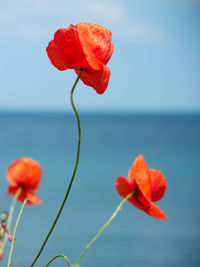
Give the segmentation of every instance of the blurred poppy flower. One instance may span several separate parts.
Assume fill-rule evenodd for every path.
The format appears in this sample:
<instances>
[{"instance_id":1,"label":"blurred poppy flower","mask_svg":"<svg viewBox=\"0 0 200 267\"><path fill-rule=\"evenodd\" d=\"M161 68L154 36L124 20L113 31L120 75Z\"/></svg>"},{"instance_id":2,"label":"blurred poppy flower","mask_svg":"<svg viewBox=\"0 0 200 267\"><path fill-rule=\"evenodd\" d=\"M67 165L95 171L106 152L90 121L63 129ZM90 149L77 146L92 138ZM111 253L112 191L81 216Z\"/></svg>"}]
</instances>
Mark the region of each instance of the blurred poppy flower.
<instances>
[{"instance_id":1,"label":"blurred poppy flower","mask_svg":"<svg viewBox=\"0 0 200 267\"><path fill-rule=\"evenodd\" d=\"M149 215L158 219L165 219L166 216L154 203L162 198L166 190L167 183L162 173L158 171L153 169L149 170L143 156L139 155L135 160L132 166L129 171L128 175L128 179L122 176L117 178L115 184L117 192L123 197L125 197L133 191L133 196L128 199L128 201L139 209L145 212Z\"/></svg>"},{"instance_id":2,"label":"blurred poppy flower","mask_svg":"<svg viewBox=\"0 0 200 267\"><path fill-rule=\"evenodd\" d=\"M8 195L13 194L11 195L15 195L18 189L21 188L21 191L22 190L17 199L18 201L23 202L26 198L30 198L27 204L32 205L41 203L41 200L33 193L38 191L42 175L42 171L40 166L37 162L30 158L20 158L12 163L7 170L6 174L7 178L10 183L10 184L7 189Z\"/></svg>"},{"instance_id":3,"label":"blurred poppy flower","mask_svg":"<svg viewBox=\"0 0 200 267\"><path fill-rule=\"evenodd\" d=\"M102 26L90 23L79 23L75 26L71 24L68 28L64 29L62 28L57 30L54 35L54 39L51 41L46 49L49 58L51 62L57 69L62 71L68 69L74 69L78 75L80 69L83 70L80 78L83 82L85 84L94 88L98 94L102 94L106 89L108 85L110 75L110 71L106 66L113 52L113 45L111 42L112 35L109 30Z\"/></svg>"}]
</instances>

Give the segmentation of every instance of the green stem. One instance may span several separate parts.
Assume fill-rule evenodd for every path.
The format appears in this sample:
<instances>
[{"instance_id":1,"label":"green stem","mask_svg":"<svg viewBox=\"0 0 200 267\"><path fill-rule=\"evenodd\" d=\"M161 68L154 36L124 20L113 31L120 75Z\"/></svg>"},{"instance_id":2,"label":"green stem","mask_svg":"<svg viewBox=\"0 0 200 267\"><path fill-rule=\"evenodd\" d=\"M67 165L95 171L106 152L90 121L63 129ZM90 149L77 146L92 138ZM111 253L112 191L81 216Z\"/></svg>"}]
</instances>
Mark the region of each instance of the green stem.
<instances>
[{"instance_id":1,"label":"green stem","mask_svg":"<svg viewBox=\"0 0 200 267\"><path fill-rule=\"evenodd\" d=\"M81 134L81 129L79 116L74 104L73 98L73 94L76 86L80 78L82 71L81 69L76 80L71 90L70 101L74 112L76 117L78 128L78 143L77 150L76 161L75 165L71 179L69 186L68 186L66 194L60 208L54 221L43 243L39 251L34 260L30 266L31 267L33 267L41 254L52 232L60 216L65 204L71 189L74 179L77 169L78 165L80 152Z\"/></svg>"},{"instance_id":2,"label":"green stem","mask_svg":"<svg viewBox=\"0 0 200 267\"><path fill-rule=\"evenodd\" d=\"M87 251L91 246L97 239L101 234L108 226L116 216L118 212L119 212L122 207L122 206L126 200L127 200L134 194L132 193L129 194L122 200L113 214L107 222L100 230L97 234L86 247L80 255L78 259L77 260L74 265L76 266L82 258Z\"/></svg>"},{"instance_id":3,"label":"green stem","mask_svg":"<svg viewBox=\"0 0 200 267\"><path fill-rule=\"evenodd\" d=\"M65 259L68 265L68 267L72 267L71 266L70 262L66 256L62 254L59 254L55 256L44 266L47 267L49 266L51 262L53 262L56 258L61 257Z\"/></svg>"},{"instance_id":4,"label":"green stem","mask_svg":"<svg viewBox=\"0 0 200 267\"><path fill-rule=\"evenodd\" d=\"M14 228L13 237L10 250L8 261L7 267L11 266L10 265L12 254L15 240L15 236L18 225L23 211L25 205L27 201L30 201L28 200L30 199L26 198L23 203L21 207L20 211L18 215L16 223Z\"/></svg>"},{"instance_id":5,"label":"green stem","mask_svg":"<svg viewBox=\"0 0 200 267\"><path fill-rule=\"evenodd\" d=\"M8 231L10 231L12 222L13 215L17 199L22 191L22 189L23 188L19 187L14 196L11 204L8 217L7 226ZM3 251L8 239L7 240L7 235L5 235L1 249L1 251Z\"/></svg>"}]
</instances>

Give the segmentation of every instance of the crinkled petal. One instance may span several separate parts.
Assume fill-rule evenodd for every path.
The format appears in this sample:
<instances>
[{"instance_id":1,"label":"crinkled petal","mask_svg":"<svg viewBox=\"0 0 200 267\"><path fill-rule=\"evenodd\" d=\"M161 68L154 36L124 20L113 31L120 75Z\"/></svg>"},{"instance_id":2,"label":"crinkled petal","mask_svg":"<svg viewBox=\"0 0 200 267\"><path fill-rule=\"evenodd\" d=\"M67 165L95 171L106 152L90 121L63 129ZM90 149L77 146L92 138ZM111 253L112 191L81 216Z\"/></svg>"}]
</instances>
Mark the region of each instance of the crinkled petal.
<instances>
[{"instance_id":1,"label":"crinkled petal","mask_svg":"<svg viewBox=\"0 0 200 267\"><path fill-rule=\"evenodd\" d=\"M130 183L131 183L135 182L140 191L146 200L149 202L151 201L151 179L149 170L147 165L142 155L139 155L135 160L128 175Z\"/></svg>"},{"instance_id":2,"label":"crinkled petal","mask_svg":"<svg viewBox=\"0 0 200 267\"><path fill-rule=\"evenodd\" d=\"M18 197L17 200L23 203L26 198L27 198L30 200L25 204L30 205L36 205L41 203L41 201L35 194L28 190L22 189L22 191ZM14 196L17 191L19 188L20 187L16 186L9 185L7 188L7 192L9 196L10 194Z\"/></svg>"},{"instance_id":3,"label":"crinkled petal","mask_svg":"<svg viewBox=\"0 0 200 267\"><path fill-rule=\"evenodd\" d=\"M151 193L151 197L153 202L159 201L164 195L166 190L167 184L167 183L164 176L163 175L160 171L153 169L150 170L151 178L151 189L152 187Z\"/></svg>"},{"instance_id":4,"label":"crinkled petal","mask_svg":"<svg viewBox=\"0 0 200 267\"><path fill-rule=\"evenodd\" d=\"M99 70L99 62L95 57L90 46L86 43L81 43L78 37L78 33L76 28L72 25L71 25L66 29L62 28L56 31L54 37L54 41L59 51L59 52L65 60L65 63L68 68L73 69L83 69L89 72L92 71Z\"/></svg>"},{"instance_id":5,"label":"crinkled petal","mask_svg":"<svg viewBox=\"0 0 200 267\"><path fill-rule=\"evenodd\" d=\"M83 48L86 47L90 47L96 59L97 59L106 65L112 55L114 48L112 42L111 44L112 35L110 31L106 28L100 25L88 23L80 23L75 26L77 30L80 42L81 42Z\"/></svg>"},{"instance_id":6,"label":"crinkled petal","mask_svg":"<svg viewBox=\"0 0 200 267\"><path fill-rule=\"evenodd\" d=\"M62 71L68 69L68 67L66 63L65 59L62 54L59 50L57 46L54 41L53 39L49 44L47 48L46 47L47 54L51 62L58 70Z\"/></svg>"},{"instance_id":7,"label":"crinkled petal","mask_svg":"<svg viewBox=\"0 0 200 267\"><path fill-rule=\"evenodd\" d=\"M103 94L105 91L108 85L109 80L110 76L110 70L104 65L102 65L102 69L97 71L91 72L92 73L82 72L82 73L80 77L84 84L90 86L94 88L98 94ZM79 70L76 70L77 75L79 72Z\"/></svg>"},{"instance_id":8,"label":"crinkled petal","mask_svg":"<svg viewBox=\"0 0 200 267\"><path fill-rule=\"evenodd\" d=\"M9 182L13 185L17 186L22 187L25 189L29 189L35 191L37 191L39 187L42 175L42 171L40 165L34 160L30 158L20 158L12 163L7 170L6 175Z\"/></svg>"}]
</instances>

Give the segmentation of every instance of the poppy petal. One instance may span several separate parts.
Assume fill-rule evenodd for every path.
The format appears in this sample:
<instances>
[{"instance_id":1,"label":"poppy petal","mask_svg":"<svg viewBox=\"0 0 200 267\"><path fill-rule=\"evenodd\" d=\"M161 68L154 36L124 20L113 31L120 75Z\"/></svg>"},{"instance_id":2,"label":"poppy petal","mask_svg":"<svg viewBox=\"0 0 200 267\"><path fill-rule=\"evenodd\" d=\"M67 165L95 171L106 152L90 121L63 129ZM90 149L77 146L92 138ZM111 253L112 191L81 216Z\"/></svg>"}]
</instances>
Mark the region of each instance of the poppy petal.
<instances>
[{"instance_id":1,"label":"poppy petal","mask_svg":"<svg viewBox=\"0 0 200 267\"><path fill-rule=\"evenodd\" d=\"M161 209L156 206L153 202L151 202L151 206L149 210L148 209L148 213L149 215L158 219L165 219L167 218L165 214L163 213Z\"/></svg>"},{"instance_id":2,"label":"poppy petal","mask_svg":"<svg viewBox=\"0 0 200 267\"><path fill-rule=\"evenodd\" d=\"M157 170L153 169L150 170L151 178L151 189L152 187L151 197L153 202L159 201L163 196L165 194L167 183L165 178L161 172Z\"/></svg>"},{"instance_id":3,"label":"poppy petal","mask_svg":"<svg viewBox=\"0 0 200 267\"><path fill-rule=\"evenodd\" d=\"M134 173L133 168L133 164L132 166L129 170L128 174L128 178L130 183L133 184L135 183Z\"/></svg>"},{"instance_id":4,"label":"poppy petal","mask_svg":"<svg viewBox=\"0 0 200 267\"><path fill-rule=\"evenodd\" d=\"M77 37L77 34L73 25L70 25L68 28L64 29L62 28L57 30L54 35L54 41L58 48L60 52L63 56L65 59L65 61L68 66L68 68L72 68L76 67L76 63L82 59L83 57L84 59L84 54L79 41Z\"/></svg>"},{"instance_id":5,"label":"poppy petal","mask_svg":"<svg viewBox=\"0 0 200 267\"><path fill-rule=\"evenodd\" d=\"M65 59L59 50L57 46L54 41L53 39L49 44L47 48L46 49L47 54L51 62L58 70L62 71L68 69L68 67L65 61Z\"/></svg>"},{"instance_id":6,"label":"poppy petal","mask_svg":"<svg viewBox=\"0 0 200 267\"><path fill-rule=\"evenodd\" d=\"M90 46L86 43L83 42L81 43L78 37L78 33L76 28L72 25L71 25L66 29L62 29L64 28L59 29L55 32L54 39L54 41L57 46L60 53L61 54L62 54L66 64L70 69L84 69L89 72L95 70L99 70L99 62L95 57Z\"/></svg>"},{"instance_id":7,"label":"poppy petal","mask_svg":"<svg viewBox=\"0 0 200 267\"><path fill-rule=\"evenodd\" d=\"M79 40L84 48L85 44L91 48L95 58L102 62L102 63L106 65L112 55L114 48L112 42L111 44L112 35L110 31L104 27L100 25L88 23L80 23L75 26L77 29Z\"/></svg>"},{"instance_id":8,"label":"poppy petal","mask_svg":"<svg viewBox=\"0 0 200 267\"><path fill-rule=\"evenodd\" d=\"M91 73L83 72L82 73L80 77L84 84L90 86L94 88L98 94L103 94L105 91L108 85L109 80L110 76L110 71L106 66L102 64L102 69ZM79 70L76 70L77 75L79 72Z\"/></svg>"},{"instance_id":9,"label":"poppy petal","mask_svg":"<svg viewBox=\"0 0 200 267\"><path fill-rule=\"evenodd\" d=\"M129 194L132 192L133 192L133 188L131 186L129 182L125 177L121 176L117 178L115 184L116 189L120 196L122 196L124 198ZM128 200L131 204L135 206L139 209L147 213L148 213L148 211L149 207L146 206L139 202L138 203L137 196L132 195L134 196L132 198L131 196Z\"/></svg>"},{"instance_id":10,"label":"poppy petal","mask_svg":"<svg viewBox=\"0 0 200 267\"><path fill-rule=\"evenodd\" d=\"M33 193L28 190L22 189L22 191L18 197L17 200L23 203L26 198L30 199L29 200L26 204L27 205L36 205L41 203L41 200ZM20 187L16 186L9 185L7 188L7 192L9 196L10 194L14 196L17 191L19 188Z\"/></svg>"},{"instance_id":11,"label":"poppy petal","mask_svg":"<svg viewBox=\"0 0 200 267\"><path fill-rule=\"evenodd\" d=\"M34 160L30 158L20 158L12 163L7 170L6 175L8 180L11 184L15 186L22 187L25 189L29 189L34 191L38 191L42 175L42 171L40 165Z\"/></svg>"},{"instance_id":12,"label":"poppy petal","mask_svg":"<svg viewBox=\"0 0 200 267\"><path fill-rule=\"evenodd\" d=\"M151 200L151 179L149 170L147 165L145 161L143 156L140 154L135 160L131 168L133 169L130 171L129 172L129 179L132 184L134 182L133 179L134 177L135 181L135 182L140 191L144 197L149 203Z\"/></svg>"},{"instance_id":13,"label":"poppy petal","mask_svg":"<svg viewBox=\"0 0 200 267\"><path fill-rule=\"evenodd\" d=\"M125 177L121 176L117 178L115 184L116 189L120 196L124 197L124 198L133 191L129 183Z\"/></svg>"}]
</instances>

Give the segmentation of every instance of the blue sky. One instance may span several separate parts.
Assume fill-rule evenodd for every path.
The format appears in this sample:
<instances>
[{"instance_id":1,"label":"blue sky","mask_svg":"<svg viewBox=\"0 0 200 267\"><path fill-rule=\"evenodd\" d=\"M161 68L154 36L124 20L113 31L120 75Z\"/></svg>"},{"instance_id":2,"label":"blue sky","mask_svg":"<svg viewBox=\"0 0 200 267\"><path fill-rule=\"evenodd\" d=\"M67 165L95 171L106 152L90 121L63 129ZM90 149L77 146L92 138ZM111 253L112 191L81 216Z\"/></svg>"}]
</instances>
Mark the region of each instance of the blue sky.
<instances>
[{"instance_id":1,"label":"blue sky","mask_svg":"<svg viewBox=\"0 0 200 267\"><path fill-rule=\"evenodd\" d=\"M0 9L0 30L1 34L0 51L0 72L1 78L0 109L61 110L70 109L68 96L76 76L72 69L61 72L51 65L45 51L46 47L57 29L81 22L91 22L103 25L111 30L113 34L114 53L108 65L111 70L111 77L107 91L102 95L97 95L93 89L84 85L80 81L75 94L75 101L80 110L121 111L200 111L200 35L199 31L200 21L200 0L188 0L87 0L83 1L79 0L74 1L60 0L14 0L12 1L2 1Z\"/></svg>"}]
</instances>

